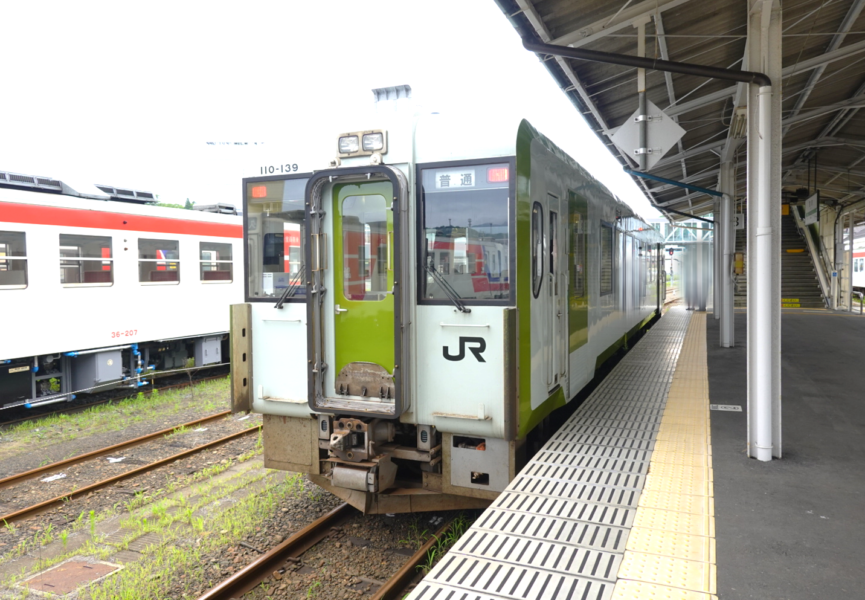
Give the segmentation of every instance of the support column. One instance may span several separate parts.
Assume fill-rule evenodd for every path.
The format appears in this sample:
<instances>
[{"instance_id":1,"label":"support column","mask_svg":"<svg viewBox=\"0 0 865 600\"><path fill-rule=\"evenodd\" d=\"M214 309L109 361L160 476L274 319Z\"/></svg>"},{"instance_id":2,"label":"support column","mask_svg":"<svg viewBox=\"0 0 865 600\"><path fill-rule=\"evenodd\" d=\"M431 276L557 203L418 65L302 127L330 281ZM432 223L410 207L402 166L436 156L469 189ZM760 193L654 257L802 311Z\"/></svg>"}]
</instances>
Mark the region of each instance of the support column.
<instances>
[{"instance_id":1,"label":"support column","mask_svg":"<svg viewBox=\"0 0 865 600\"><path fill-rule=\"evenodd\" d=\"M734 259L735 243L735 231L733 221L733 212L735 208L736 178L735 164L731 162L721 163L720 184L720 190L726 192L720 202L720 213L716 218L716 227L720 225L716 238L720 248L720 276L716 279L720 284L721 288L718 295L720 303L720 309L716 311L720 317L720 346L727 348L734 347L734 289L732 277L732 264Z\"/></svg>"},{"instance_id":2,"label":"support column","mask_svg":"<svg viewBox=\"0 0 865 600\"><path fill-rule=\"evenodd\" d=\"M843 262L844 250L843 237L844 229L843 225L844 215L838 216L838 211L841 209L836 209L836 214L834 232L834 250L833 267L835 275L831 279L831 291L832 297L831 306L832 310L837 310L840 308L841 288L841 279L843 275Z\"/></svg>"},{"instance_id":3,"label":"support column","mask_svg":"<svg viewBox=\"0 0 865 600\"><path fill-rule=\"evenodd\" d=\"M639 124L639 147L641 151L638 162L641 171L646 171L648 162L648 150L647 137L648 121L646 95L646 74L644 68L637 68L638 95L639 113L641 120ZM638 44L637 55L640 57L645 57L645 25L648 20L647 18L640 21L636 26L638 30Z\"/></svg>"},{"instance_id":4,"label":"support column","mask_svg":"<svg viewBox=\"0 0 865 600\"><path fill-rule=\"evenodd\" d=\"M780 268L781 190L781 8L779 0L753 0L750 4L748 31L749 64L756 70L767 74L775 87L750 85L748 108L748 269L748 455L764 462L781 456L780 306L781 302Z\"/></svg>"},{"instance_id":5,"label":"support column","mask_svg":"<svg viewBox=\"0 0 865 600\"><path fill-rule=\"evenodd\" d=\"M713 217L715 222L713 226L713 256L714 260L713 265L713 314L715 321L720 319L721 306L720 295L722 284L723 273L722 268L722 237L724 229L720 224L721 199L714 202Z\"/></svg>"}]
</instances>

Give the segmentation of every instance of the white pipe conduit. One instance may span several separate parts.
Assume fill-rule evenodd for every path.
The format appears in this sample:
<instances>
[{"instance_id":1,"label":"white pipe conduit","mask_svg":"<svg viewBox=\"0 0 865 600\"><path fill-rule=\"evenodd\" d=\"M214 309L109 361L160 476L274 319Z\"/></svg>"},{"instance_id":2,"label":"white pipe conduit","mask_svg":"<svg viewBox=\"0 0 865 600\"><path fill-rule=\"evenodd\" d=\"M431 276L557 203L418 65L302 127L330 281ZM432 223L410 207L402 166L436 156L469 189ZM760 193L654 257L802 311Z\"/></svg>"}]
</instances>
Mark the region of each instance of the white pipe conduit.
<instances>
[{"instance_id":1,"label":"white pipe conduit","mask_svg":"<svg viewBox=\"0 0 865 600\"><path fill-rule=\"evenodd\" d=\"M755 383L756 401L752 404L755 438L753 457L763 461L770 461L772 457L773 442L772 437L772 306L777 300L772 297L772 253L773 235L771 205L772 191L771 116L772 86L761 86L758 93L758 127L757 188L756 209L755 238L756 246L752 251L752 269L748 272L749 286L754 302L747 310L753 311L753 325L756 329L752 338L757 345L753 350L753 360L749 366Z\"/></svg>"}]
</instances>

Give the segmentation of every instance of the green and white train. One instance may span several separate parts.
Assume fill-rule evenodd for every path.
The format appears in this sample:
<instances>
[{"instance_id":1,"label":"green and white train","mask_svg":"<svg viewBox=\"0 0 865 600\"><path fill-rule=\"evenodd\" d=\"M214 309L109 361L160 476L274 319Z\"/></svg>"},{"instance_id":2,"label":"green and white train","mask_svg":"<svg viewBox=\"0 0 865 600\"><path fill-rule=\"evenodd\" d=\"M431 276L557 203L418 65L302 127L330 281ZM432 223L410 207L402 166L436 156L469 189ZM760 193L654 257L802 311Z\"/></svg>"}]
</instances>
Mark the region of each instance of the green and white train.
<instances>
[{"instance_id":1,"label":"green and white train","mask_svg":"<svg viewBox=\"0 0 865 600\"><path fill-rule=\"evenodd\" d=\"M369 514L487 506L526 463L527 439L558 408L564 406L593 378L596 368L661 312L665 293L660 235L527 121L509 123L452 119L434 114L402 118L395 114L370 129L332 135L332 153L300 163L258 166L259 176L243 179L246 303L232 306L232 410L262 413L265 466L308 474L314 482Z\"/></svg>"}]
</instances>

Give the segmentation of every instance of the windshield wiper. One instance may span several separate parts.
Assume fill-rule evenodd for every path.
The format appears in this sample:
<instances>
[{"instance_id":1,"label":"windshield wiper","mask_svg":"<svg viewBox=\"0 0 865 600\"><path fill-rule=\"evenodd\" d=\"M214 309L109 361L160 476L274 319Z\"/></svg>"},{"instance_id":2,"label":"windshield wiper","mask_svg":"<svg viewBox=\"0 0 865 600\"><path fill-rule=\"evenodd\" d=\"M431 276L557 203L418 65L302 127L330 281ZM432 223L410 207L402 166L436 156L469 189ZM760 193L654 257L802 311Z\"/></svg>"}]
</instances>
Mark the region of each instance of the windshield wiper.
<instances>
[{"instance_id":1,"label":"windshield wiper","mask_svg":"<svg viewBox=\"0 0 865 600\"><path fill-rule=\"evenodd\" d=\"M286 299L293 297L296 293L300 286L305 268L303 264L299 270L291 280L280 298L275 305L275 309L281 309Z\"/></svg>"},{"instance_id":2,"label":"windshield wiper","mask_svg":"<svg viewBox=\"0 0 865 600\"><path fill-rule=\"evenodd\" d=\"M433 267L429 264L426 264L426 269L432 276L442 289L446 295L460 312L466 313L470 313L471 309L465 306L458 294L441 274Z\"/></svg>"}]
</instances>

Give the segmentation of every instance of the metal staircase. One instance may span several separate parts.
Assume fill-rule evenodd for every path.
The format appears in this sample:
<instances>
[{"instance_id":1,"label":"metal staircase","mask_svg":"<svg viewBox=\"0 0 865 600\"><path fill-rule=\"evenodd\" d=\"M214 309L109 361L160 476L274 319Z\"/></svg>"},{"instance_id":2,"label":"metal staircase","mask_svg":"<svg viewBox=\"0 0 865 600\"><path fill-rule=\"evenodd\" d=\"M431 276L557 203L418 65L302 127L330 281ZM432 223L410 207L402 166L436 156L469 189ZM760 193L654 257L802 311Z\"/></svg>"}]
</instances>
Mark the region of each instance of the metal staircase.
<instances>
[{"instance_id":1,"label":"metal staircase","mask_svg":"<svg viewBox=\"0 0 865 600\"><path fill-rule=\"evenodd\" d=\"M825 308L825 303L811 256L805 241L799 231L793 215L782 215L781 261L781 277L782 307L800 308ZM734 305L738 307L747 307L747 260L746 262L746 273L738 276L734 289ZM736 252L746 252L747 234L744 228L736 231Z\"/></svg>"}]
</instances>

